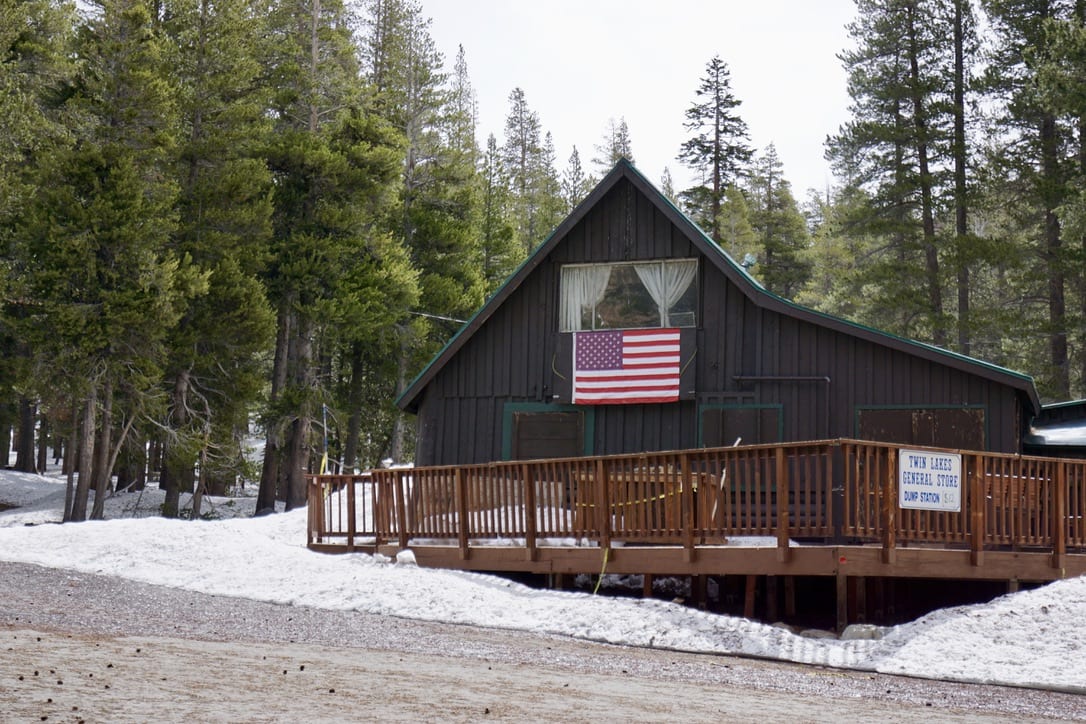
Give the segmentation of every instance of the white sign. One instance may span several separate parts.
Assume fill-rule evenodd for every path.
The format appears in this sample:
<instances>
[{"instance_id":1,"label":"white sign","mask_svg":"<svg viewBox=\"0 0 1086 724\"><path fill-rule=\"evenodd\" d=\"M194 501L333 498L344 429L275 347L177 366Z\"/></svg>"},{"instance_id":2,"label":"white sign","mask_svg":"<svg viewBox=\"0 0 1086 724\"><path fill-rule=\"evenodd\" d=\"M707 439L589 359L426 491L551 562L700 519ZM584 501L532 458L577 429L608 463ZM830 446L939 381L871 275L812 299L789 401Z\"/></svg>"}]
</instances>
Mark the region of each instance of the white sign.
<instances>
[{"instance_id":1,"label":"white sign","mask_svg":"<svg viewBox=\"0 0 1086 724\"><path fill-rule=\"evenodd\" d=\"M960 454L900 449L898 456L898 476L899 504L901 508L932 510L948 512L960 512L962 496L962 467Z\"/></svg>"}]
</instances>

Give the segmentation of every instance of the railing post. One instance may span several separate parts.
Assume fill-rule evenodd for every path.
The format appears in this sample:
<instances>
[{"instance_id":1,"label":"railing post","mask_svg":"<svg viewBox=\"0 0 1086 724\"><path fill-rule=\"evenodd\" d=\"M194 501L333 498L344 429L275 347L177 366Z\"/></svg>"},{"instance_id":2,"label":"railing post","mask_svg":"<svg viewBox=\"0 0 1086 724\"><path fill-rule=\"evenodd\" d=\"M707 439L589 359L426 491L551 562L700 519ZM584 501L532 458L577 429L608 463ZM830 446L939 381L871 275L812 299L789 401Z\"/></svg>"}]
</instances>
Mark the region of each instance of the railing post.
<instances>
[{"instance_id":1,"label":"railing post","mask_svg":"<svg viewBox=\"0 0 1086 724\"><path fill-rule=\"evenodd\" d=\"M347 534L347 549L349 552L354 550L355 546L356 528L356 506L355 479L353 475L347 478L347 507L348 511Z\"/></svg>"},{"instance_id":2,"label":"railing post","mask_svg":"<svg viewBox=\"0 0 1086 724\"><path fill-rule=\"evenodd\" d=\"M787 461L783 447L778 446L775 452L777 511L777 561L783 563L788 562L790 558L789 542L790 538L790 516L789 499L791 491L791 487L787 469Z\"/></svg>"},{"instance_id":3,"label":"railing post","mask_svg":"<svg viewBox=\"0 0 1086 724\"><path fill-rule=\"evenodd\" d=\"M967 457L968 467L967 475L969 480L971 528L970 535L970 549L971 565L980 566L984 564L984 545L987 527L986 512L987 508L985 490L984 471L984 465L980 456L976 455L971 455Z\"/></svg>"},{"instance_id":4,"label":"railing post","mask_svg":"<svg viewBox=\"0 0 1086 724\"><path fill-rule=\"evenodd\" d=\"M882 559L884 564L894 564L896 557L896 547L898 492L897 488L898 468L898 450L890 447L887 451L887 478L883 481L882 490L882 534L883 542Z\"/></svg>"},{"instance_id":5,"label":"railing post","mask_svg":"<svg viewBox=\"0 0 1086 724\"><path fill-rule=\"evenodd\" d=\"M538 552L536 546L538 512L536 508L536 499L534 481L531 474L531 466L525 462L521 466L521 476L524 487L526 537L527 559L535 562Z\"/></svg>"},{"instance_id":6,"label":"railing post","mask_svg":"<svg viewBox=\"0 0 1086 724\"><path fill-rule=\"evenodd\" d=\"M1052 567L1061 570L1065 568L1066 548L1067 516L1067 463L1062 461L1058 464L1055 485L1055 492L1054 509L1052 518L1053 532L1053 546Z\"/></svg>"},{"instance_id":7,"label":"railing post","mask_svg":"<svg viewBox=\"0 0 1086 724\"><path fill-rule=\"evenodd\" d=\"M694 518L695 514L694 499L695 494L688 455L684 452L680 456L682 517L684 556L685 562L693 562L696 558L696 548L694 542ZM666 490L666 485L661 488Z\"/></svg>"},{"instance_id":8,"label":"railing post","mask_svg":"<svg viewBox=\"0 0 1086 724\"><path fill-rule=\"evenodd\" d=\"M395 502L397 509L397 515L399 519L399 547L407 550L409 538L408 522L406 512L406 491L404 487L404 474L403 470L398 469L395 474L395 486L394 490Z\"/></svg>"},{"instance_id":9,"label":"railing post","mask_svg":"<svg viewBox=\"0 0 1086 724\"><path fill-rule=\"evenodd\" d=\"M319 487L313 477L309 478L307 514L307 546L318 541L315 533L318 529L317 524L318 518L319 496L313 492Z\"/></svg>"},{"instance_id":10,"label":"railing post","mask_svg":"<svg viewBox=\"0 0 1086 724\"><path fill-rule=\"evenodd\" d=\"M454 470L454 493L456 500L458 523L458 541L461 561L470 558L469 535L469 524L466 486L464 484L461 467L457 466ZM488 475L486 479L487 483L484 487L487 491L493 483L493 477ZM492 471L494 467L490 466L488 470Z\"/></svg>"},{"instance_id":11,"label":"railing post","mask_svg":"<svg viewBox=\"0 0 1086 724\"><path fill-rule=\"evenodd\" d=\"M605 461L600 457L596 462L596 481L597 487L595 499L596 499L597 513L596 520L600 538L600 547L605 550L610 548L612 530L611 525L611 511L608 481Z\"/></svg>"}]
</instances>

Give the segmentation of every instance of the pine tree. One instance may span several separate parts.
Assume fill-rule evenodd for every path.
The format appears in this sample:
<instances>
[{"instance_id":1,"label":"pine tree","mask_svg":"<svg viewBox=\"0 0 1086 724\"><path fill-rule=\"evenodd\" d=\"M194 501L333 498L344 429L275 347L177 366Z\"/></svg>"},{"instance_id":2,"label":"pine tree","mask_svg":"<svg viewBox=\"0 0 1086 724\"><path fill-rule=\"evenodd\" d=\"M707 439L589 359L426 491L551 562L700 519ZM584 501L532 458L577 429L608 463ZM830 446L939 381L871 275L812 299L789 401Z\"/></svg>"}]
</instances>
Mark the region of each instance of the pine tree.
<instances>
[{"instance_id":1,"label":"pine tree","mask_svg":"<svg viewBox=\"0 0 1086 724\"><path fill-rule=\"evenodd\" d=\"M482 185L481 263L487 294L492 294L512 272L524 257L524 248L517 241L511 214L512 203L509 190L509 184L504 174L504 165L501 151L494 135L490 134L487 140L487 146L483 158L480 177Z\"/></svg>"},{"instance_id":2,"label":"pine tree","mask_svg":"<svg viewBox=\"0 0 1086 724\"><path fill-rule=\"evenodd\" d=\"M597 144L595 148L597 154L593 161L601 175L607 173L620 159L624 158L632 163L634 159L632 149L632 143L627 122L623 116L617 123L613 117L608 120L601 143Z\"/></svg>"},{"instance_id":3,"label":"pine tree","mask_svg":"<svg viewBox=\"0 0 1086 724\"><path fill-rule=\"evenodd\" d=\"M1077 143L1073 148L1076 158L1068 160L1074 165L1068 172L1070 183L1069 196L1058 211L1063 233L1068 240L1078 240L1078 249L1068 249L1069 272L1078 301L1079 320L1086 320L1086 1L1074 3L1073 14L1065 19L1051 19L1046 22L1045 37L1049 43L1048 52L1038 64L1036 73L1040 104L1073 126ZM1086 335L1080 322L1069 326L1071 354L1072 372L1077 369L1077 396L1081 397L1086 386ZM1072 388L1076 381L1072 374Z\"/></svg>"},{"instance_id":4,"label":"pine tree","mask_svg":"<svg viewBox=\"0 0 1086 724\"><path fill-rule=\"evenodd\" d=\"M660 183L660 188L662 192L673 204L678 205L678 197L675 191L673 178L669 168L665 167L662 173Z\"/></svg>"},{"instance_id":5,"label":"pine tree","mask_svg":"<svg viewBox=\"0 0 1086 724\"><path fill-rule=\"evenodd\" d=\"M509 97L510 109L505 122L505 140L502 147L503 171L508 180L513 203L515 228L517 236L523 245L526 254L539 240L538 200L534 193L534 176L538 167L538 159L542 151L541 127L538 115L529 108L522 88L514 88Z\"/></svg>"},{"instance_id":6,"label":"pine tree","mask_svg":"<svg viewBox=\"0 0 1086 724\"><path fill-rule=\"evenodd\" d=\"M738 186L731 184L726 188L718 220L722 241L719 245L735 260L749 270L758 262L763 251L751 222L751 210L746 197Z\"/></svg>"},{"instance_id":7,"label":"pine tree","mask_svg":"<svg viewBox=\"0 0 1086 724\"><path fill-rule=\"evenodd\" d=\"M400 327L403 335L397 386L388 396L392 400L404 390L410 374L452 336L446 325L427 322L444 317L466 319L482 302L484 285L477 259L478 200L475 173L477 150L474 144L474 100L463 52L459 55L455 74L451 79L442 71L443 59L429 34L429 25L417 3L395 0L368 3L370 15L366 25L372 32L363 39L375 64L369 70L381 101L382 114L406 137L406 161L403 168L400 218L390 231L406 247L419 274L421 319ZM389 454L395 460L406 459L407 427L402 414L396 413Z\"/></svg>"},{"instance_id":8,"label":"pine tree","mask_svg":"<svg viewBox=\"0 0 1086 724\"><path fill-rule=\"evenodd\" d=\"M30 318L32 300L20 286L20 271L30 263L18 255L20 246L14 232L35 195L40 180L37 176L49 155L64 148L76 123L64 114L63 90L75 73L73 46L76 18L74 5L43 0L0 3L0 127L0 449L10 450L12 427L18 423L20 445L16 468L26 472L37 471L32 455L35 438L36 407L59 416L63 403L56 399L50 384L36 385L30 366L31 351L18 328Z\"/></svg>"},{"instance_id":9,"label":"pine tree","mask_svg":"<svg viewBox=\"0 0 1086 724\"><path fill-rule=\"evenodd\" d=\"M260 155L267 141L266 94L260 81L260 48L253 42L264 35L262 24L266 8L249 0L175 0L169 4L165 27L175 47L174 69L183 124L176 174L180 181L179 224L174 245L206 281L206 292L192 298L171 338L164 385L170 399L166 418L162 421L164 466L160 480L167 492L163 515L177 516L180 491L195 492L192 515L199 517L202 492L216 479L233 479L243 463L238 431L244 431L263 380L262 356L271 343L274 318L260 280L271 235L272 179ZM201 484L196 488L193 479L199 461Z\"/></svg>"},{"instance_id":10,"label":"pine tree","mask_svg":"<svg viewBox=\"0 0 1086 724\"><path fill-rule=\"evenodd\" d=\"M811 265L807 256L809 236L805 221L792 195L790 184L783 176L783 164L777 155L774 144L770 144L765 151L754 163L747 185L751 209L751 224L762 251L758 276L769 290L786 298L793 298L809 278Z\"/></svg>"},{"instance_id":11,"label":"pine tree","mask_svg":"<svg viewBox=\"0 0 1086 724\"><path fill-rule=\"evenodd\" d=\"M566 205L566 212L572 211L574 207L582 201L594 185L591 179L585 175L577 148L574 145L562 178L562 195Z\"/></svg>"},{"instance_id":12,"label":"pine tree","mask_svg":"<svg viewBox=\"0 0 1086 724\"><path fill-rule=\"evenodd\" d=\"M541 152L536 158L532 170L532 185L531 192L534 198L533 205L538 210L535 224L538 229L538 238L536 243L542 243L555 227L564 219L568 212L562 193L561 181L557 171L557 154L551 133L547 132L544 136Z\"/></svg>"},{"instance_id":13,"label":"pine tree","mask_svg":"<svg viewBox=\"0 0 1086 724\"><path fill-rule=\"evenodd\" d=\"M1050 20L1071 19L1072 3L1043 0L990 0L984 2L994 37L993 61L985 77L991 99L1001 105L994 136L1000 144L996 152L994 175L1026 204L1019 206L1021 227L1032 241L1027 250L1038 267L1034 276L1037 285L1025 293L1046 300L1041 327L1047 336L1047 361L1039 377L1039 388L1045 398L1069 399L1071 386L1068 340L1070 322L1067 311L1066 291L1071 259L1064 237L1059 211L1068 199L1070 176L1076 162L1064 154L1077 126L1074 119L1060 118L1037 91L1036 72L1051 58L1050 36L1045 27Z\"/></svg>"},{"instance_id":14,"label":"pine tree","mask_svg":"<svg viewBox=\"0 0 1086 724\"><path fill-rule=\"evenodd\" d=\"M274 97L270 108L275 124L267 155L276 190L273 217L273 253L266 281L277 309L277 332L266 445L258 511L271 512L278 491L289 509L306 504L305 474L315 444L312 433L326 391L320 363L327 334L356 339L401 319L415 292L403 247L385 231L402 163L402 136L374 111L374 98L364 93L349 30L352 20L338 0L283 0L271 14L272 36L279 40L269 59Z\"/></svg>"},{"instance_id":15,"label":"pine tree","mask_svg":"<svg viewBox=\"0 0 1086 724\"><path fill-rule=\"evenodd\" d=\"M681 197L687 209L717 243L722 241L718 221L722 201L728 185L737 182L752 153L747 144L748 132L746 124L735 110L742 104L732 93L729 68L718 56L714 56L707 64L706 73L696 91L697 101L686 111L684 127L692 136L682 144L678 158L700 175L700 183L682 192Z\"/></svg>"},{"instance_id":16,"label":"pine tree","mask_svg":"<svg viewBox=\"0 0 1086 724\"><path fill-rule=\"evenodd\" d=\"M201 280L168 246L175 227L176 189L167 168L176 133L175 93L168 80L165 47L148 3L122 0L101 3L83 31L78 54L84 65L67 103L82 121L79 142L47 159L40 189L20 231L33 266L26 270L26 284L41 311L38 324L27 332L40 366L70 397L72 407L82 407L79 480L64 518L83 521L87 514L88 494L92 484L96 492L92 517L100 517L117 452L137 416L146 415L154 407L158 381L165 356L165 335L178 319L184 298L200 290ZM114 438L114 418L125 421Z\"/></svg>"},{"instance_id":17,"label":"pine tree","mask_svg":"<svg viewBox=\"0 0 1086 724\"><path fill-rule=\"evenodd\" d=\"M891 331L927 339L939 345L946 345L948 324L944 314L941 262L942 242L936 233L936 205L948 188L949 153L952 136L951 95L948 79L953 78L949 21L938 0L860 0L856 19L848 28L858 47L841 55L849 75L852 119L831 142L830 153L839 171L850 175L852 182L871 192L865 216L857 221L888 236L886 250L872 265L873 277L887 285L884 293L887 303L901 308L903 324L891 327ZM917 305L913 308L903 307L903 302Z\"/></svg>"}]
</instances>

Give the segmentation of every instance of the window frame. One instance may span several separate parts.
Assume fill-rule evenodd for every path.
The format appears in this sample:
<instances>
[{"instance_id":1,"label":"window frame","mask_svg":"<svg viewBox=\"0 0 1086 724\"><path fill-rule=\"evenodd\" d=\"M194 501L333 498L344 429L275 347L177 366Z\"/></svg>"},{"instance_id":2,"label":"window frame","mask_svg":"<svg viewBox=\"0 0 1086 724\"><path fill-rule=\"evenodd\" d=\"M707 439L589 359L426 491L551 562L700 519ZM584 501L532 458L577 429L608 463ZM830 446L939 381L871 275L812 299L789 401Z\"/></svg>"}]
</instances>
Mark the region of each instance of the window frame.
<instances>
[{"instance_id":1,"label":"window frame","mask_svg":"<svg viewBox=\"0 0 1086 724\"><path fill-rule=\"evenodd\" d=\"M573 332L607 330L636 329L697 328L700 303L700 260L696 257L689 258L661 259L630 261L562 264L559 269L559 313L558 326L560 332ZM671 308L666 309L654 299L650 291L642 284L642 288L655 304L658 312L658 324L651 326L626 326L604 327L597 326L597 318L596 307L604 301L607 288L610 288L610 279L602 295L592 306L591 319L593 324L589 327L583 326L585 304L580 310L578 326L573 328L566 324L566 269L583 268L604 268L658 266L662 268L670 264L688 264L692 262L695 266L692 277L676 303L689 293L690 286L695 289L695 297L692 311L674 313L683 315L691 314L693 318L692 324L675 324L671 318Z\"/></svg>"}]
</instances>

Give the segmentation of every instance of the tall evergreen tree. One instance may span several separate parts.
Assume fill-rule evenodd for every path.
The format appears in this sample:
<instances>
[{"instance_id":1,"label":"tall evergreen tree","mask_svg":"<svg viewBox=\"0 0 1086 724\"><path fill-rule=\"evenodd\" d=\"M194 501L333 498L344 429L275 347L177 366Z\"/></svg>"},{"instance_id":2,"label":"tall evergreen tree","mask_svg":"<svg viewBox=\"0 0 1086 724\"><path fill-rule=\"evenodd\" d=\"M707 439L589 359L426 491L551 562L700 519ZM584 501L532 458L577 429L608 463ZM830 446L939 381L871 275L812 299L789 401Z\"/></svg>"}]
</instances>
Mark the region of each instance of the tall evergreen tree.
<instances>
[{"instance_id":1,"label":"tall evergreen tree","mask_svg":"<svg viewBox=\"0 0 1086 724\"><path fill-rule=\"evenodd\" d=\"M178 97L182 120L176 175L180 182L179 223L173 247L207 280L206 292L190 299L177 328L172 331L164 385L170 397L168 415L159 429L164 431L162 485L167 491L163 515L177 516L180 491L194 492L194 476L199 462L201 481L191 514L199 516L200 493L216 478L234 477L242 464L241 433L245 428L263 380L262 358L271 341L273 317L260 278L271 233L271 177L260 155L267 140L267 94L259 81L261 48L254 44L264 33L262 25L266 10L262 3L248 0L174 0L169 3L165 27L175 47L173 67L179 86Z\"/></svg>"},{"instance_id":2,"label":"tall evergreen tree","mask_svg":"<svg viewBox=\"0 0 1086 724\"><path fill-rule=\"evenodd\" d=\"M699 184L682 192L681 197L688 210L718 244L722 241L718 220L724 195L729 184L736 183L753 153L747 144L748 136L747 125L736 112L741 103L732 93L730 71L719 56L714 56L706 65L706 73L696 91L696 101L685 113L684 128L693 135L682 144L678 158L701 176Z\"/></svg>"},{"instance_id":3,"label":"tall evergreen tree","mask_svg":"<svg viewBox=\"0 0 1086 724\"><path fill-rule=\"evenodd\" d=\"M12 425L18 424L20 445L16 468L30 473L36 470L33 453L36 417L32 413L41 401L49 412L48 397L55 397L47 384L36 390L30 371L30 349L18 329L30 316L29 298L25 291L16 287L20 270L26 268L26 260L18 258L15 230L35 195L40 181L37 172L51 154L65 148L77 124L64 113L63 92L76 70L72 50L76 21L75 6L71 3L32 0L0 4L0 450L10 450ZM61 403L53 414L63 414Z\"/></svg>"},{"instance_id":4,"label":"tall evergreen tree","mask_svg":"<svg viewBox=\"0 0 1086 724\"><path fill-rule=\"evenodd\" d=\"M102 1L82 33L79 52L83 67L68 103L84 122L78 143L47 160L41 189L21 229L27 259L26 282L40 309L40 323L28 334L43 369L71 395L74 407L82 407L79 479L65 519L84 520L92 481L96 494L92 517L100 517L117 452L136 416L146 414L153 405L164 359L166 332L177 322L185 297L199 291L203 281L167 244L176 227L175 207L177 188L168 171L169 154L176 140L176 108L166 66L167 53L150 4L137 0ZM114 437L114 418L124 420L119 437Z\"/></svg>"},{"instance_id":5,"label":"tall evergreen tree","mask_svg":"<svg viewBox=\"0 0 1086 724\"><path fill-rule=\"evenodd\" d=\"M562 196L565 201L567 213L583 200L594 184L590 178L585 175L577 148L574 145L562 177Z\"/></svg>"},{"instance_id":6,"label":"tall evergreen tree","mask_svg":"<svg viewBox=\"0 0 1086 724\"><path fill-rule=\"evenodd\" d=\"M1072 18L1073 2L1056 0L988 0L983 3L993 34L993 61L985 78L992 98L1001 105L994 135L999 143L994 159L996 176L1027 203L1020 206L1019 222L1030 238L1029 251L1040 267L1036 276L1041 286L1031 291L1045 300L1046 309L1042 327L1047 337L1047 363L1039 376L1039 386L1045 398L1067 399L1071 392L1068 340L1069 326L1066 293L1070 259L1058 210L1068 200L1069 180L1075 164L1065 153L1074 132L1074 120L1062 119L1043 99L1036 82L1037 71L1051 58L1050 38L1046 33L1047 21Z\"/></svg>"},{"instance_id":7,"label":"tall evergreen tree","mask_svg":"<svg viewBox=\"0 0 1086 724\"><path fill-rule=\"evenodd\" d=\"M417 3L404 0L382 0L368 4L370 34L363 39L374 64L369 69L385 116L406 137L406 160L403 167L400 218L391 231L409 251L414 265L419 272L421 313L428 315L402 327L402 339L397 386L388 397L395 399L404 389L411 373L451 336L446 325L432 325L425 321L443 317L466 318L482 303L484 286L477 260L478 199L475 177L474 102L463 54L458 58L458 67L451 79L444 73L442 57L429 34L429 20L424 18ZM407 428L402 414L396 413L389 454L395 460L405 459Z\"/></svg>"},{"instance_id":8,"label":"tall evergreen tree","mask_svg":"<svg viewBox=\"0 0 1086 724\"><path fill-rule=\"evenodd\" d=\"M480 172L482 186L481 263L487 294L494 292L525 256L524 249L517 241L512 218L512 202L501 150L494 135L489 134Z\"/></svg>"},{"instance_id":9,"label":"tall evergreen tree","mask_svg":"<svg viewBox=\"0 0 1086 724\"><path fill-rule=\"evenodd\" d=\"M352 20L339 0L282 0L271 14L272 36L279 41L271 56L273 139L267 152L276 190L273 217L273 251L267 282L277 311L277 336L264 464L257 510L272 511L277 490L290 508L306 504L304 474L315 446L312 431L325 395L326 380L319 376L320 344L328 330L356 339L400 320L412 294L406 256L401 245L385 231L402 162L402 136L375 112L373 99L362 86L350 32Z\"/></svg>"},{"instance_id":10,"label":"tall evergreen tree","mask_svg":"<svg viewBox=\"0 0 1086 724\"><path fill-rule=\"evenodd\" d=\"M764 153L756 159L748 179L747 186L751 210L751 225L762 249L758 275L769 290L786 298L793 298L809 278L811 266L808 256L809 236L805 220L799 211L792 195L790 183L783 177L783 165L778 156L774 145L770 144Z\"/></svg>"},{"instance_id":11,"label":"tall evergreen tree","mask_svg":"<svg viewBox=\"0 0 1086 724\"><path fill-rule=\"evenodd\" d=\"M948 323L944 314L941 243L936 233L936 203L947 186L952 127L951 107L952 47L946 40L953 34L940 0L859 0L856 20L848 27L858 46L841 55L848 72L852 119L831 142L830 153L839 170L853 174L852 181L870 192L870 204L856 222L887 236L887 246L870 267L887 303L901 309L901 322L890 327L892 331L923 338L944 346L947 342ZM913 309L901 304L912 299Z\"/></svg>"},{"instance_id":12,"label":"tall evergreen tree","mask_svg":"<svg viewBox=\"0 0 1086 724\"><path fill-rule=\"evenodd\" d=\"M534 177L538 169L538 159L542 151L541 125L537 114L529 108L523 89L518 87L511 92L509 98L510 109L505 122L505 140L502 148L504 173L509 183L513 202L515 226L517 236L527 253L538 241L537 237L540 232L538 201L534 193Z\"/></svg>"},{"instance_id":13,"label":"tall evergreen tree","mask_svg":"<svg viewBox=\"0 0 1086 724\"><path fill-rule=\"evenodd\" d=\"M613 117L608 120L601 142L595 148L597 156L592 160L601 174L606 174L620 159L624 158L631 162L634 161L631 138L628 126L624 116L617 121Z\"/></svg>"},{"instance_id":14,"label":"tall evergreen tree","mask_svg":"<svg viewBox=\"0 0 1086 724\"><path fill-rule=\"evenodd\" d=\"M1058 213L1064 235L1074 246L1068 249L1069 275L1073 281L1072 289L1078 297L1077 320L1068 327L1071 338L1072 387L1080 398L1086 388L1086 328L1083 324L1086 317L1086 2L1079 0L1074 3L1071 17L1046 20L1045 36L1049 51L1037 65L1037 85L1042 105L1072 126L1076 144L1066 150L1074 154L1068 174L1070 182L1069 194Z\"/></svg>"}]
</instances>

